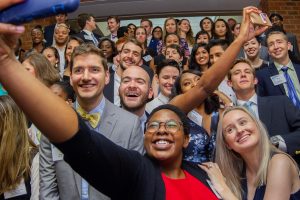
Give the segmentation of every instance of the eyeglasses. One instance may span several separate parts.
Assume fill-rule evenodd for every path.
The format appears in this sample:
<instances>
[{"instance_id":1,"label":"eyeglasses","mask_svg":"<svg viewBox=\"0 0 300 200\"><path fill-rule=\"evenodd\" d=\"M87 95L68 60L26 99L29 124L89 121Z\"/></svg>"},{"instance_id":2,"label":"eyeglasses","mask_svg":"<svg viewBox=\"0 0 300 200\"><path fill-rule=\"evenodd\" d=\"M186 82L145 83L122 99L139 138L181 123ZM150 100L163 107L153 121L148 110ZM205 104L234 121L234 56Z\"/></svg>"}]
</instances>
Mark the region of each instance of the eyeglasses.
<instances>
[{"instance_id":1,"label":"eyeglasses","mask_svg":"<svg viewBox=\"0 0 300 200\"><path fill-rule=\"evenodd\" d=\"M163 125L165 129L168 133L176 133L180 128L183 124L174 120L168 120L170 121L163 122L159 122L155 121L149 122L146 124L146 132L154 134L153 133L159 132L157 131L159 130L161 125Z\"/></svg>"}]
</instances>

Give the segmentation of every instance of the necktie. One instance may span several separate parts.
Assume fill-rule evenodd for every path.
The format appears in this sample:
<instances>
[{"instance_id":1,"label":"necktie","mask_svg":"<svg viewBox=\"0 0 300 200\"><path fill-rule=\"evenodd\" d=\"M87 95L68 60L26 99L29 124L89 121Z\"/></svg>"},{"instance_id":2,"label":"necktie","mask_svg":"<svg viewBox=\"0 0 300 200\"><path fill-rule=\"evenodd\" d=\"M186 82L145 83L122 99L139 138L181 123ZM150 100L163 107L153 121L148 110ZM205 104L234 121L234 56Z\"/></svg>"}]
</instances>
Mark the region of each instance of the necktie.
<instances>
[{"instance_id":1,"label":"necktie","mask_svg":"<svg viewBox=\"0 0 300 200\"><path fill-rule=\"evenodd\" d=\"M89 114L80 107L78 107L77 110L78 114L85 120L89 121L90 125L94 128L96 128L100 120L100 114L98 113Z\"/></svg>"},{"instance_id":2,"label":"necktie","mask_svg":"<svg viewBox=\"0 0 300 200\"><path fill-rule=\"evenodd\" d=\"M95 45L95 46L99 46L97 45L99 44L97 39L96 38L92 32L91 34L92 38Z\"/></svg>"},{"instance_id":3,"label":"necktie","mask_svg":"<svg viewBox=\"0 0 300 200\"><path fill-rule=\"evenodd\" d=\"M243 104L243 108L244 106L249 112L255 116L256 116L255 112L254 111L251 107L254 103L250 101L247 101L247 102Z\"/></svg>"},{"instance_id":4,"label":"necktie","mask_svg":"<svg viewBox=\"0 0 300 200\"><path fill-rule=\"evenodd\" d=\"M283 66L281 69L284 73L284 78L285 76L288 92L288 96L295 106L299 108L300 106L300 102L296 92L296 90L292 81L292 80L287 71L288 71L288 67L287 66Z\"/></svg>"},{"instance_id":5,"label":"necktie","mask_svg":"<svg viewBox=\"0 0 300 200\"><path fill-rule=\"evenodd\" d=\"M112 36L112 39L117 39L117 35L114 34L110 35Z\"/></svg>"}]
</instances>

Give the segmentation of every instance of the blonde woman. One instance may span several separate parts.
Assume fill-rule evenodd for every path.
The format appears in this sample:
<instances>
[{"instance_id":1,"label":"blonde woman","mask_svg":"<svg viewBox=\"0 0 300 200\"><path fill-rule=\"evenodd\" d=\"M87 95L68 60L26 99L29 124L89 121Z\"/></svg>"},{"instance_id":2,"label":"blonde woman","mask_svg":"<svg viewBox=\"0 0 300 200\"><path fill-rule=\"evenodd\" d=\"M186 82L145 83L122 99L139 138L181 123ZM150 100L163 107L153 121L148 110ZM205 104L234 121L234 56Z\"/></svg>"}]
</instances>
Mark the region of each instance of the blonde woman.
<instances>
[{"instance_id":1,"label":"blonde woman","mask_svg":"<svg viewBox=\"0 0 300 200\"><path fill-rule=\"evenodd\" d=\"M26 117L15 103L9 96L5 95L6 96L0 96L0 161L0 199L8 199L12 200L19 199L25 200L34 199L38 199L39 191L39 157L38 150L28 136Z\"/></svg>"},{"instance_id":2,"label":"blonde woman","mask_svg":"<svg viewBox=\"0 0 300 200\"><path fill-rule=\"evenodd\" d=\"M203 169L208 173L214 186L224 200L228 199L232 200L236 199L273 200L277 200L300 199L300 189L299 170L295 161L288 155L280 151L271 144L266 130L261 122L243 107L233 107L225 109L219 124L216 142L216 163L206 163L200 166ZM225 175L226 179L223 177L222 173Z\"/></svg>"}]
</instances>

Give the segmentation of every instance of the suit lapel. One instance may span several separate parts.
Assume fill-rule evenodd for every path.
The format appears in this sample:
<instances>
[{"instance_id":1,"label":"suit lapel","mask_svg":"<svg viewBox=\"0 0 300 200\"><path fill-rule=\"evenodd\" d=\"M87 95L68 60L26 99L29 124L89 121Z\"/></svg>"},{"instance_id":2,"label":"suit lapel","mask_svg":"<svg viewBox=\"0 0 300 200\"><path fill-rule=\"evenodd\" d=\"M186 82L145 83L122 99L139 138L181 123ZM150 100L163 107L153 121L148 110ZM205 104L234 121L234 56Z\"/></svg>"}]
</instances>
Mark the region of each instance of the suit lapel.
<instances>
[{"instance_id":1,"label":"suit lapel","mask_svg":"<svg viewBox=\"0 0 300 200\"><path fill-rule=\"evenodd\" d=\"M258 111L260 120L263 121L266 126L266 127L270 127L271 123L271 118L273 110L271 109L269 109L270 104L268 102L268 98L272 98L271 97L265 98L263 98L259 96L257 97L258 107Z\"/></svg>"},{"instance_id":2,"label":"suit lapel","mask_svg":"<svg viewBox=\"0 0 300 200\"><path fill-rule=\"evenodd\" d=\"M75 181L76 185L76 186L78 190L79 197L81 197L81 182L82 178L74 171L73 172Z\"/></svg>"},{"instance_id":3,"label":"suit lapel","mask_svg":"<svg viewBox=\"0 0 300 200\"><path fill-rule=\"evenodd\" d=\"M105 100L105 105L104 110L101 117L100 124L101 130L101 134L103 134L108 138L110 138L108 134L111 134L116 122L116 115L114 107L115 106L106 99Z\"/></svg>"},{"instance_id":4,"label":"suit lapel","mask_svg":"<svg viewBox=\"0 0 300 200\"><path fill-rule=\"evenodd\" d=\"M274 63L273 63L267 68L269 69L270 77L274 76L279 74L277 69ZM286 95L285 88L284 90L283 84L281 84L277 86L280 88L280 89L282 93L282 94Z\"/></svg>"}]
</instances>

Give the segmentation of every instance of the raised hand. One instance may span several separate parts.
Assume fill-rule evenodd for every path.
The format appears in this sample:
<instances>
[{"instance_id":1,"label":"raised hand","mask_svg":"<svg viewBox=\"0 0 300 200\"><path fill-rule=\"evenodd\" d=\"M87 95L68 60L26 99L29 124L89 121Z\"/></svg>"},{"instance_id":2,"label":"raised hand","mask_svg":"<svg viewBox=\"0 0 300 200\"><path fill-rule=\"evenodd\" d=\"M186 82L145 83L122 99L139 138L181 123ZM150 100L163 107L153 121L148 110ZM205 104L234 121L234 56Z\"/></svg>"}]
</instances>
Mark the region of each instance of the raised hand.
<instances>
[{"instance_id":1,"label":"raised hand","mask_svg":"<svg viewBox=\"0 0 300 200\"><path fill-rule=\"evenodd\" d=\"M244 42L248 41L257 35L259 35L265 31L267 30L268 26L259 26L255 28L250 19L250 13L254 12L257 13L261 13L261 12L258 8L251 6L247 7L246 6L243 10L243 17L240 29L240 34L239 32L238 38L242 39Z\"/></svg>"}]
</instances>

